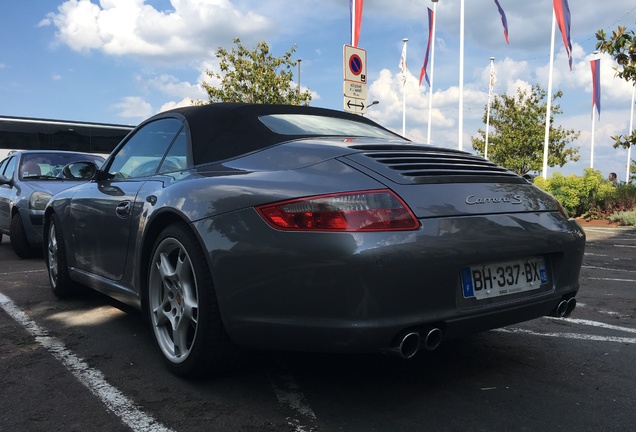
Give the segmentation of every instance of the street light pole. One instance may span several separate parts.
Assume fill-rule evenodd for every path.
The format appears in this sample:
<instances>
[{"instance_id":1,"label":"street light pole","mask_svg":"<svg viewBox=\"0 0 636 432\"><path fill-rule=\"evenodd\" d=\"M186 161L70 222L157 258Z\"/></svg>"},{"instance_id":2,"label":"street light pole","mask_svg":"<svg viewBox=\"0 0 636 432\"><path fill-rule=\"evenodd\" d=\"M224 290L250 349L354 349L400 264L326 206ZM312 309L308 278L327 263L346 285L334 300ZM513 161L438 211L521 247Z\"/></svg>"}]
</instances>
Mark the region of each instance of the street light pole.
<instances>
[{"instance_id":1,"label":"street light pole","mask_svg":"<svg viewBox=\"0 0 636 432\"><path fill-rule=\"evenodd\" d=\"M300 66L302 59L298 59L297 61L298 71L298 86L297 90L298 98L298 105L300 105L301 85L300 77L300 73L301 71Z\"/></svg>"}]
</instances>

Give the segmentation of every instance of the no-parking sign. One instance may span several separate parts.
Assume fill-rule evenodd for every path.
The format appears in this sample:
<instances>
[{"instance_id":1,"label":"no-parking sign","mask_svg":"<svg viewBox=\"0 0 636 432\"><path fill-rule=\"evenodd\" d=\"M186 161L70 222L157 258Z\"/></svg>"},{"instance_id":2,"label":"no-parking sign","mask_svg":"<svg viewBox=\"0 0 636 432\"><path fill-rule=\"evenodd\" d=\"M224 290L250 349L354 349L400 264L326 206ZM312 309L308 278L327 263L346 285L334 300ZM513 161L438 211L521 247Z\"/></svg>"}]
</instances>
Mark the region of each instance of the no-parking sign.
<instances>
[{"instance_id":1,"label":"no-parking sign","mask_svg":"<svg viewBox=\"0 0 636 432\"><path fill-rule=\"evenodd\" d=\"M348 45L344 45L344 80L347 81L366 84L366 50L356 47Z\"/></svg>"}]
</instances>

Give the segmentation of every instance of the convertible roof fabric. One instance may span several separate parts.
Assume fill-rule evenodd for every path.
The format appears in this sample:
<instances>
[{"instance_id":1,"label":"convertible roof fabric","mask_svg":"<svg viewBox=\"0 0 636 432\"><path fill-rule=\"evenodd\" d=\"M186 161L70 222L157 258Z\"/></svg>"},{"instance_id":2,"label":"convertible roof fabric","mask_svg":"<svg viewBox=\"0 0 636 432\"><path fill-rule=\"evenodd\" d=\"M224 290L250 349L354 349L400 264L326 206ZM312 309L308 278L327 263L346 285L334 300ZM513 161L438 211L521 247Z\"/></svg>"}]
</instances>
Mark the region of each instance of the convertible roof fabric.
<instances>
[{"instance_id":1,"label":"convertible roof fabric","mask_svg":"<svg viewBox=\"0 0 636 432\"><path fill-rule=\"evenodd\" d=\"M153 116L149 121L164 117L181 117L186 120L193 142L193 159L195 165L225 160L256 151L279 143L307 137L308 135L285 135L275 133L259 120L259 116L274 114L297 114L325 116L346 119L371 125L386 130L387 129L364 117L335 110L304 106L232 103L215 103L206 105L178 108Z\"/></svg>"}]
</instances>

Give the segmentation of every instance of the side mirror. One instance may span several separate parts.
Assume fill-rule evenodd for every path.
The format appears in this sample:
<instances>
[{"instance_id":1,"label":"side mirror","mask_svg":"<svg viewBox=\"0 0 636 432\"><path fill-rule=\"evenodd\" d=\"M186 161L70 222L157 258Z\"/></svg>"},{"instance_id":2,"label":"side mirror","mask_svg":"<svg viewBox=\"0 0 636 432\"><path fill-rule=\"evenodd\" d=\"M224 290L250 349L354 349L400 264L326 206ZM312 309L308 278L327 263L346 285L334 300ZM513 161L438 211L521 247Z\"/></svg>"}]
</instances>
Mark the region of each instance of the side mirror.
<instances>
[{"instance_id":1,"label":"side mirror","mask_svg":"<svg viewBox=\"0 0 636 432\"><path fill-rule=\"evenodd\" d=\"M8 178L3 175L0 175L0 185L11 185L12 181L12 179Z\"/></svg>"},{"instance_id":2,"label":"side mirror","mask_svg":"<svg viewBox=\"0 0 636 432\"><path fill-rule=\"evenodd\" d=\"M94 162L90 161L81 161L79 162L73 162L65 166L62 171L64 178L74 180L84 180L86 181L94 179L98 170L97 166Z\"/></svg>"}]
</instances>

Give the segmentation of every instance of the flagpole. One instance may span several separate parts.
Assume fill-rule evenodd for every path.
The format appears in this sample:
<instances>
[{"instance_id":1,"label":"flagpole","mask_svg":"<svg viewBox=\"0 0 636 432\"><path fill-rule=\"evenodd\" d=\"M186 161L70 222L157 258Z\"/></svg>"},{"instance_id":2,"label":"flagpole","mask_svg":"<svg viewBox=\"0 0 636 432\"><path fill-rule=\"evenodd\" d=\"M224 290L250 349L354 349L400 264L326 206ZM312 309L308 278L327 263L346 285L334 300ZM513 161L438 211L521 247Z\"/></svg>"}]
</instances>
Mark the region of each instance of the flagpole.
<instances>
[{"instance_id":1,"label":"flagpole","mask_svg":"<svg viewBox=\"0 0 636 432\"><path fill-rule=\"evenodd\" d=\"M594 157L595 131L595 108L596 107L592 106L592 126L591 147L591 151L590 168L593 168Z\"/></svg>"},{"instance_id":2,"label":"flagpole","mask_svg":"<svg viewBox=\"0 0 636 432\"><path fill-rule=\"evenodd\" d=\"M631 136L633 132L633 127L634 105L635 101L636 85L633 86L631 105L630 121L629 132L629 136ZM625 179L626 184L630 184L630 178L631 156L631 145L629 145L627 153L627 160L626 175Z\"/></svg>"},{"instance_id":3,"label":"flagpole","mask_svg":"<svg viewBox=\"0 0 636 432\"><path fill-rule=\"evenodd\" d=\"M438 0L432 0L433 4L433 19L431 37L431 54L430 77L429 100L428 117L427 143L431 145L432 114L432 106L434 70L434 61L435 39L435 34L437 13L436 10Z\"/></svg>"},{"instance_id":4,"label":"flagpole","mask_svg":"<svg viewBox=\"0 0 636 432\"><path fill-rule=\"evenodd\" d=\"M591 151L590 168L593 168L594 156L595 134L595 107L598 112L600 104L600 100L597 100L597 91L599 91L598 95L600 96L600 91L597 87L597 78L600 85L600 60L598 63L594 60L591 60L593 84L592 93L593 93L592 101L593 99L592 108L592 126L591 147ZM598 58L599 51L594 51L594 56Z\"/></svg>"},{"instance_id":5,"label":"flagpole","mask_svg":"<svg viewBox=\"0 0 636 432\"><path fill-rule=\"evenodd\" d=\"M551 41L548 84L547 95L546 114L545 133L542 175L544 179L547 179L548 156L551 113L552 83L554 58L555 37L556 19L556 15L553 10L552 20Z\"/></svg>"},{"instance_id":6,"label":"flagpole","mask_svg":"<svg viewBox=\"0 0 636 432\"><path fill-rule=\"evenodd\" d=\"M461 0L460 5L460 37L459 82L459 102L458 125L458 146L459 150L463 150L463 98L464 76L464 0Z\"/></svg>"},{"instance_id":7,"label":"flagpole","mask_svg":"<svg viewBox=\"0 0 636 432\"><path fill-rule=\"evenodd\" d=\"M486 130L485 143L485 149L484 156L487 160L488 156L489 132L490 113L491 107L491 101L494 83L494 57L490 57L490 71L489 88L487 108Z\"/></svg>"},{"instance_id":8,"label":"flagpole","mask_svg":"<svg viewBox=\"0 0 636 432\"><path fill-rule=\"evenodd\" d=\"M406 137L406 91L405 87L406 81L406 67L404 67L402 71L403 79L403 120L402 135ZM403 44L404 64L406 64L406 55L408 38L403 38Z\"/></svg>"}]
</instances>

